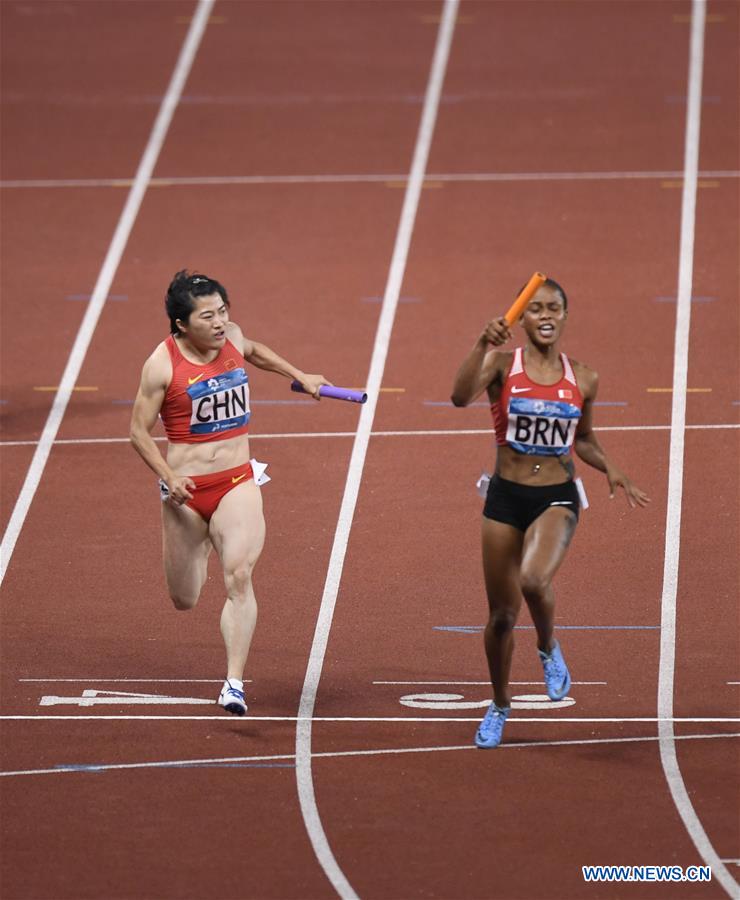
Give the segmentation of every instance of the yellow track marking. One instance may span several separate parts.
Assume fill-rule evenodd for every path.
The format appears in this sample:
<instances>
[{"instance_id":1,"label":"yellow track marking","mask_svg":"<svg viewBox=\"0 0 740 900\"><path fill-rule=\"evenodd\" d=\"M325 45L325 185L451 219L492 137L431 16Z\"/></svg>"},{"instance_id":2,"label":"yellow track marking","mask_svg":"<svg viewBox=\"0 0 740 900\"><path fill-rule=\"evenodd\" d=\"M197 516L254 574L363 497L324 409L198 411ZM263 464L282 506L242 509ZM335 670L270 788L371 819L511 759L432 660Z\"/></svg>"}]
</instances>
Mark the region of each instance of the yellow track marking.
<instances>
[{"instance_id":1,"label":"yellow track marking","mask_svg":"<svg viewBox=\"0 0 740 900\"><path fill-rule=\"evenodd\" d=\"M646 391L652 393L672 393L674 388L664 387L666 388L658 387L648 388L647 387ZM707 393L712 392L713 388L687 388L686 391L688 393Z\"/></svg>"},{"instance_id":2,"label":"yellow track marking","mask_svg":"<svg viewBox=\"0 0 740 900\"><path fill-rule=\"evenodd\" d=\"M59 390L59 386L34 386L33 390L39 392L55 392ZM94 392L100 389L96 386L75 386L71 390L81 392Z\"/></svg>"}]
</instances>

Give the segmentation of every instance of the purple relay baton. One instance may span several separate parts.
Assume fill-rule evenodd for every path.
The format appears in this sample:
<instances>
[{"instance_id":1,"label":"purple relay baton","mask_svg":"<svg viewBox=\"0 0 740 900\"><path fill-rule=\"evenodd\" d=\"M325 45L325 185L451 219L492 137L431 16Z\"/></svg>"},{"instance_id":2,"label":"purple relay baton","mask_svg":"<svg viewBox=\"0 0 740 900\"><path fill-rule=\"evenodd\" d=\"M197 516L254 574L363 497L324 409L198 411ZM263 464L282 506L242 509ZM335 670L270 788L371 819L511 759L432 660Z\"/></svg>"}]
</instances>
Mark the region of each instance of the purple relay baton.
<instances>
[{"instance_id":1,"label":"purple relay baton","mask_svg":"<svg viewBox=\"0 0 740 900\"><path fill-rule=\"evenodd\" d=\"M347 401L364 404L368 398L366 392L334 386L322 385L319 390L319 396ZM291 384L291 390L295 392L307 393L299 382L295 380Z\"/></svg>"}]
</instances>

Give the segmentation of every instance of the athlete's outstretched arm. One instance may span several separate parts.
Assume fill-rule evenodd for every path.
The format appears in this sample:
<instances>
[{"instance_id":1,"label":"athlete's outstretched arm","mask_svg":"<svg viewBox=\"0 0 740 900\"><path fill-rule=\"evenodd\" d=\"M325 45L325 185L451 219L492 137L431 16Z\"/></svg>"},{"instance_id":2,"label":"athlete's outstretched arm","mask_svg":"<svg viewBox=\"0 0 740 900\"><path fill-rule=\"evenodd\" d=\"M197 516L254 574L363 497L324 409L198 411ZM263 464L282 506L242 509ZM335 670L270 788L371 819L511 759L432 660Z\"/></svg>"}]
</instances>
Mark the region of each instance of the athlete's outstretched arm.
<instances>
[{"instance_id":1,"label":"athlete's outstretched arm","mask_svg":"<svg viewBox=\"0 0 740 900\"><path fill-rule=\"evenodd\" d=\"M287 361L266 345L246 337L236 323L230 322L228 326L229 338L237 347L241 347L245 360L258 368L280 374L293 380L299 381L306 392L319 399L319 388L323 385L332 385L329 381L325 379L323 375L307 374Z\"/></svg>"}]
</instances>

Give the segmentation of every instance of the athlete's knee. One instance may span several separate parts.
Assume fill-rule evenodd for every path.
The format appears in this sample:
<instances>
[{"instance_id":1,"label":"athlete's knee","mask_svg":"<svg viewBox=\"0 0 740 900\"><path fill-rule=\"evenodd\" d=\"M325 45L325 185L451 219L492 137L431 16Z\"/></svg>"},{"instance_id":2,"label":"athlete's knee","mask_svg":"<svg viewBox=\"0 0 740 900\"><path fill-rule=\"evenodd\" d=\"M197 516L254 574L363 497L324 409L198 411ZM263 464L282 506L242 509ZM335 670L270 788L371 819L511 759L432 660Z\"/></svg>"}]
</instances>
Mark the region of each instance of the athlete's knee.
<instances>
[{"instance_id":1,"label":"athlete's knee","mask_svg":"<svg viewBox=\"0 0 740 900\"><path fill-rule=\"evenodd\" d=\"M523 570L521 574L521 589L524 596L528 602L538 602L545 598L550 586L550 579L546 577L540 572Z\"/></svg>"},{"instance_id":2,"label":"athlete's knee","mask_svg":"<svg viewBox=\"0 0 740 900\"><path fill-rule=\"evenodd\" d=\"M505 609L491 611L488 623L488 630L496 636L499 637L505 636L512 632L516 623L517 615L515 610Z\"/></svg>"},{"instance_id":3,"label":"athlete's knee","mask_svg":"<svg viewBox=\"0 0 740 900\"><path fill-rule=\"evenodd\" d=\"M225 572L225 580L228 596L237 599L246 597L250 585L253 566L246 562L245 563Z\"/></svg>"},{"instance_id":4,"label":"athlete's knee","mask_svg":"<svg viewBox=\"0 0 740 900\"><path fill-rule=\"evenodd\" d=\"M175 608L180 611L185 611L192 610L197 604L199 598L199 594L194 594L182 591L170 590L170 598Z\"/></svg>"}]
</instances>

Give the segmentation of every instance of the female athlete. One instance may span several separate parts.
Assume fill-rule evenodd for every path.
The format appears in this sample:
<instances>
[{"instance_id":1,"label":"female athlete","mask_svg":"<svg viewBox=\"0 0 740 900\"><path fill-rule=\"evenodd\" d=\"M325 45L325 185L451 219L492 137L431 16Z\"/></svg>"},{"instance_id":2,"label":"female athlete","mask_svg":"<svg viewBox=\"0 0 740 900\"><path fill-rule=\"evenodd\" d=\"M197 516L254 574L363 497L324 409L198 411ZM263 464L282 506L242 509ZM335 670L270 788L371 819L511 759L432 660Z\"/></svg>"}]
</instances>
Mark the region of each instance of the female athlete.
<instances>
[{"instance_id":1,"label":"female athlete","mask_svg":"<svg viewBox=\"0 0 740 900\"><path fill-rule=\"evenodd\" d=\"M490 320L458 371L451 399L455 406L466 406L486 390L491 404L497 448L496 469L488 488L482 519L482 550L484 575L490 614L483 636L494 698L474 738L478 748L491 748L499 745L511 705L509 681L514 640L513 631L524 596L534 623L547 692L552 701L566 697L572 681L559 644L554 638L554 599L552 580L564 559L579 517L580 499L570 450L587 464L606 474L612 498L617 488L623 487L630 507L645 506L650 498L607 458L592 429L592 408L598 385L597 373L563 354L558 347L568 315L566 294L556 282L548 278L531 299L520 320L527 338L526 345L511 352L496 350L512 336L505 318Z\"/></svg>"},{"instance_id":2,"label":"female athlete","mask_svg":"<svg viewBox=\"0 0 740 900\"><path fill-rule=\"evenodd\" d=\"M178 271L168 289L165 304L172 334L157 347L144 365L132 415L131 442L146 464L159 476L162 510L164 570L170 595L177 610L193 609L207 577L207 562L212 546L216 548L223 570L227 595L220 622L226 653L227 673L218 701L229 712L243 716L247 709L244 697L243 675L258 613L251 575L264 544L265 530L260 491L253 476L248 443L249 387L244 361L299 381L305 390L319 400L319 387L329 384L321 375L306 375L266 346L244 336L239 326L229 320L229 301L224 287L207 276ZM164 459L150 433L160 415L169 441Z\"/></svg>"}]
</instances>

